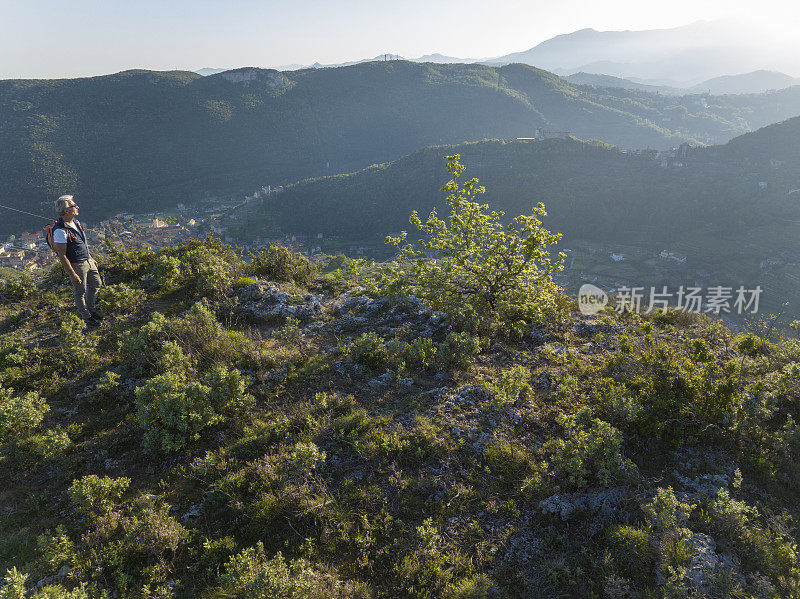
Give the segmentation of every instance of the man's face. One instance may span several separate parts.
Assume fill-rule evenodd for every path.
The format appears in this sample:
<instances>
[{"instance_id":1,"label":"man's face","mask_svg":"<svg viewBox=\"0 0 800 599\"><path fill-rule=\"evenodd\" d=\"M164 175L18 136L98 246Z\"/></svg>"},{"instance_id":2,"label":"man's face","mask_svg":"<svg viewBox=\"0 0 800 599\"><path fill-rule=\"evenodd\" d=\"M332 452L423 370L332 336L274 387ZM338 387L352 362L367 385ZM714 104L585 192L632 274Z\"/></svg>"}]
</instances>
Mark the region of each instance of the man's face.
<instances>
[{"instance_id":1,"label":"man's face","mask_svg":"<svg viewBox=\"0 0 800 599\"><path fill-rule=\"evenodd\" d=\"M78 215L78 211L79 207L74 201L70 200L69 204L68 204L64 213L64 217L73 218Z\"/></svg>"}]
</instances>

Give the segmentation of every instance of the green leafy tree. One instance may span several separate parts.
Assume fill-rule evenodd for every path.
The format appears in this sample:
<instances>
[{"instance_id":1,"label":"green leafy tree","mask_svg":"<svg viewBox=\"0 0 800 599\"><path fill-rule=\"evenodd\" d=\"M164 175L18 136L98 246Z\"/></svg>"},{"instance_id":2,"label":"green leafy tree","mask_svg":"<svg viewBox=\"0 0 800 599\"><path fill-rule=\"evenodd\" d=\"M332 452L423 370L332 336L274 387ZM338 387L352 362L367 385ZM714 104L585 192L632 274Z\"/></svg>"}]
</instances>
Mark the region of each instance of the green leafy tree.
<instances>
[{"instance_id":1,"label":"green leafy tree","mask_svg":"<svg viewBox=\"0 0 800 599\"><path fill-rule=\"evenodd\" d=\"M563 268L563 254L552 255L549 247L562 237L545 229L539 217L546 215L542 202L535 206L531 215L520 215L503 224L504 212L488 211L488 205L475 201L485 190L474 177L460 185L458 180L465 168L458 154L447 157L447 169L453 178L441 189L447 194L446 201L451 211L446 221L439 218L434 209L424 222L414 211L409 220L423 235L418 247L409 243L404 245L406 231L396 238L388 237L386 242L399 248L400 252L391 266L386 282L390 290L417 295L433 308L483 319L487 317L508 322L541 320L553 305L560 290L552 281L552 275Z\"/></svg>"}]
</instances>

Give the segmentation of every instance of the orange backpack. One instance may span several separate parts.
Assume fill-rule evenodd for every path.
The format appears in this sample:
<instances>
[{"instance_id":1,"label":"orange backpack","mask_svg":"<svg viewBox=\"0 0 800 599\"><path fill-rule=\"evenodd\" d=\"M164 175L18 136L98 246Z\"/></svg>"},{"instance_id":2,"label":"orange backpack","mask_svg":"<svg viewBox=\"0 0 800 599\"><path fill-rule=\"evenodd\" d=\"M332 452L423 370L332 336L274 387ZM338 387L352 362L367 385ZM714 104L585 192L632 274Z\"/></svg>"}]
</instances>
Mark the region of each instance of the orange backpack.
<instances>
[{"instance_id":1,"label":"orange backpack","mask_svg":"<svg viewBox=\"0 0 800 599\"><path fill-rule=\"evenodd\" d=\"M61 227L56 227L59 223L60 219L58 219L53 221L44 227L43 232L44 236L49 247L55 252L53 232L55 228L63 228L69 239L75 241L75 234L70 228L65 226ZM80 223L77 219L73 221L84 235L85 238L85 233Z\"/></svg>"}]
</instances>

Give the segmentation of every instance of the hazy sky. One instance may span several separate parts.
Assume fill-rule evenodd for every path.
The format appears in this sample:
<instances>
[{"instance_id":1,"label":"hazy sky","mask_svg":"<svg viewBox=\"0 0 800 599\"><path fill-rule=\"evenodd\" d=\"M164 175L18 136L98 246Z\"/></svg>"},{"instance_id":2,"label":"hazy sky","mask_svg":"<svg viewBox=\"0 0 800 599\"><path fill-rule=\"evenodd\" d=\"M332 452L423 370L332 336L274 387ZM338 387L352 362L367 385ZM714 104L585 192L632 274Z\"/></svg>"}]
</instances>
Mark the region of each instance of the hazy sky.
<instances>
[{"instance_id":1,"label":"hazy sky","mask_svg":"<svg viewBox=\"0 0 800 599\"><path fill-rule=\"evenodd\" d=\"M388 52L411 58L435 52L461 57L481 58L525 50L550 37L586 27L605 30L665 28L684 25L697 20L735 17L773 27L775 35L789 37L800 24L800 3L770 0L744 2L737 0L671 0L667 3L636 0L465 0L446 2L438 0L365 1L361 0L297 0L293 2L242 0L140 0L136 2L112 0L0 0L0 78L39 78L70 77L110 73L130 68L195 70L203 67L276 66L291 64L332 63L365 58Z\"/></svg>"}]
</instances>

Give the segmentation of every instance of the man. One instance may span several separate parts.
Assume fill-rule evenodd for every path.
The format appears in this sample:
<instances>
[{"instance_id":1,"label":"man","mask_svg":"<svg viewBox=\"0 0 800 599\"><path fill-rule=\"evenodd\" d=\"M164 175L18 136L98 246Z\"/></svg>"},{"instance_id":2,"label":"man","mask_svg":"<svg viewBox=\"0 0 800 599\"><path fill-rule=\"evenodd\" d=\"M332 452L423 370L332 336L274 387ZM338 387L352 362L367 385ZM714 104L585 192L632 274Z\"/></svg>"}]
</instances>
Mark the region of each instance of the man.
<instances>
[{"instance_id":1,"label":"man","mask_svg":"<svg viewBox=\"0 0 800 599\"><path fill-rule=\"evenodd\" d=\"M74 201L72 195L63 195L56 200L55 208L60 217L53 229L54 248L66 273L72 282L76 307L79 315L90 327L99 326L103 316L95 310L95 298L102 283L96 263L90 255L84 231L77 218L79 207Z\"/></svg>"}]
</instances>

